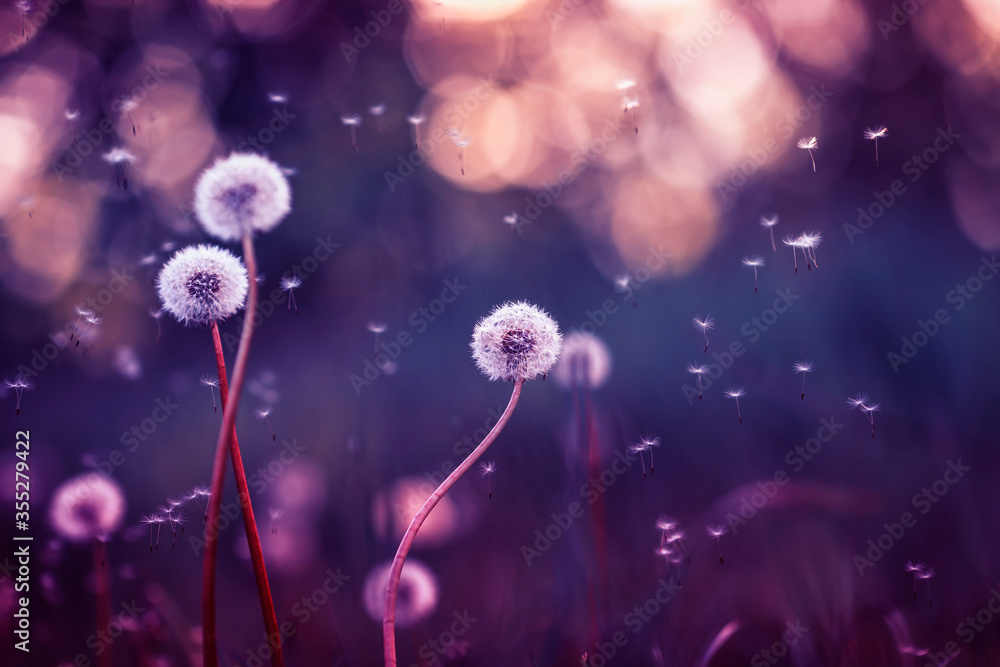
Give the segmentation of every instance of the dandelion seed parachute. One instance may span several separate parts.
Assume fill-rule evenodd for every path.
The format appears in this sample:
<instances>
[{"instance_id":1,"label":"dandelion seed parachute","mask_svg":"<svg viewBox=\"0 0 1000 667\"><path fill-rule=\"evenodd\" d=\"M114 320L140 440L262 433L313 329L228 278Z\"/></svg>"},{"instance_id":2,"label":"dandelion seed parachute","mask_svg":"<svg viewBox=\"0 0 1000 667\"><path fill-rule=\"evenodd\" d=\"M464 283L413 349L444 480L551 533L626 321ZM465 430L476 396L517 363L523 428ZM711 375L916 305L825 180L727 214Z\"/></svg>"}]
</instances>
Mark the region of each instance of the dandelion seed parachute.
<instances>
[{"instance_id":1,"label":"dandelion seed parachute","mask_svg":"<svg viewBox=\"0 0 1000 667\"><path fill-rule=\"evenodd\" d=\"M544 310L526 302L508 302L496 308L475 326L472 343L473 358L480 370L491 380L515 381L532 379L549 371L558 359L562 342L562 337L555 322Z\"/></svg>"},{"instance_id":2,"label":"dandelion seed parachute","mask_svg":"<svg viewBox=\"0 0 1000 667\"><path fill-rule=\"evenodd\" d=\"M69 480L61 485L54 494L49 514L51 523L56 532L69 541L80 542L95 539L103 540L118 529L121 524L125 510L125 499L121 488L114 482L96 473L88 473Z\"/></svg>"},{"instance_id":3,"label":"dandelion seed parachute","mask_svg":"<svg viewBox=\"0 0 1000 667\"><path fill-rule=\"evenodd\" d=\"M268 232L285 218L291 209L291 191L286 176L278 165L263 156L251 153L233 153L225 158L221 158L202 173L195 188L194 210L206 233L224 241L234 241L254 232Z\"/></svg>"},{"instance_id":4,"label":"dandelion seed parachute","mask_svg":"<svg viewBox=\"0 0 1000 667\"><path fill-rule=\"evenodd\" d=\"M211 245L199 245L185 248L177 252L164 266L157 278L157 290L165 309L183 324L206 324L227 319L244 307L249 287L247 270L239 259L226 250Z\"/></svg>"}]
</instances>

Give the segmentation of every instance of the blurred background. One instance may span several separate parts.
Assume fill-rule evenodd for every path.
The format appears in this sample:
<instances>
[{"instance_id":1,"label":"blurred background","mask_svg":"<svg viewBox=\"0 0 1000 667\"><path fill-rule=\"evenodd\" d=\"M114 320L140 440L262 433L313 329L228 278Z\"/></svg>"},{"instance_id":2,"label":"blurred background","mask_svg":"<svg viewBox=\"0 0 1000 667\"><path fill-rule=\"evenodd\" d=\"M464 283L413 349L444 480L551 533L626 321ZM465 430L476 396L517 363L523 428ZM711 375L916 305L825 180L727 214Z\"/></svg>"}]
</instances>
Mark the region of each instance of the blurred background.
<instances>
[{"instance_id":1,"label":"blurred background","mask_svg":"<svg viewBox=\"0 0 1000 667\"><path fill-rule=\"evenodd\" d=\"M1000 665L999 470L995 417L1000 235L1000 6L990 0L465 0L326 3L313 0L26 0L0 8L0 375L34 385L0 388L3 447L0 596L3 664L189 665L200 664L201 504L189 500L166 521L162 509L210 482L219 395L199 379L216 373L210 334L160 314L154 276L175 249L207 240L191 210L193 185L202 169L233 150L262 152L287 169L294 209L281 227L257 240L263 301L237 426L289 665L381 665L381 574L417 506L491 428L511 391L479 374L468 350L473 325L499 302L523 298L546 308L563 328L598 337L564 354L564 368L527 384L513 418L486 456L496 472L466 475L432 514L410 556L423 565L403 593L397 637L400 665ZM115 617L99 629L91 549L62 539L47 518L58 485L89 470L114 480L125 494L124 519L104 545ZM219 630L224 665L269 665L243 529L234 510L220 535ZM15 431L31 437L31 654L13 649ZM293 273L303 279L292 309L278 282ZM241 319L220 327L231 364ZM789 244L805 232L822 235L809 257ZM630 452L643 435L661 439L652 451ZM231 473L222 510L236 506ZM691 321L711 315L714 327L702 333ZM724 391L741 386L740 413ZM809 360L814 371L796 375L792 364Z\"/></svg>"}]
</instances>

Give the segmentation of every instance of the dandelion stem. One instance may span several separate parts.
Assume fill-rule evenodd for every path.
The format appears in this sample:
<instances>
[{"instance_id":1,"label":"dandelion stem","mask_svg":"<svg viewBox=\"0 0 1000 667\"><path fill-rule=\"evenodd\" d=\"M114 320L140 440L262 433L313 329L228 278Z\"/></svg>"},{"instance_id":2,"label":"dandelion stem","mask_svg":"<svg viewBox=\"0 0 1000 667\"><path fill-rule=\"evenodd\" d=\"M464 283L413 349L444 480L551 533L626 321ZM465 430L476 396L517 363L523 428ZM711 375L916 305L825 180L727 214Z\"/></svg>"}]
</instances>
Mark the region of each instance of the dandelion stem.
<instances>
[{"instance_id":1,"label":"dandelion stem","mask_svg":"<svg viewBox=\"0 0 1000 667\"><path fill-rule=\"evenodd\" d=\"M410 523L401 541L391 566L387 588L383 627L384 657L385 667L397 667L394 630L395 629L396 602L401 572L408 553L417 533L429 514L452 486L471 468L498 436L508 422L519 399L524 380L517 379L509 403L495 426L477 447L439 486L425 501Z\"/></svg>"},{"instance_id":2,"label":"dandelion stem","mask_svg":"<svg viewBox=\"0 0 1000 667\"><path fill-rule=\"evenodd\" d=\"M204 637L203 655L205 667L215 667L218 663L218 654L215 615L215 570L218 546L218 525L225 469L225 457L228 450L232 460L242 515L259 596L265 628L271 650L273 667L280 667L284 664L279 632L260 542L235 429L235 419L245 379L249 348L254 328L253 322L257 306L256 262L251 236L243 236L244 257L249 279L249 291L246 311L233 373L232 391L230 395L218 326L214 321L211 326L218 370L220 394L224 412L217 442L212 488L209 503L205 534L205 558L203 566L203 581L202 602Z\"/></svg>"},{"instance_id":3,"label":"dandelion stem","mask_svg":"<svg viewBox=\"0 0 1000 667\"><path fill-rule=\"evenodd\" d=\"M109 572L104 555L104 543L96 537L93 541L93 562L95 577L95 591L97 610L97 629L99 634L107 632L111 622L111 605ZM109 649L101 653L98 660L99 667L112 667L112 654Z\"/></svg>"}]
</instances>

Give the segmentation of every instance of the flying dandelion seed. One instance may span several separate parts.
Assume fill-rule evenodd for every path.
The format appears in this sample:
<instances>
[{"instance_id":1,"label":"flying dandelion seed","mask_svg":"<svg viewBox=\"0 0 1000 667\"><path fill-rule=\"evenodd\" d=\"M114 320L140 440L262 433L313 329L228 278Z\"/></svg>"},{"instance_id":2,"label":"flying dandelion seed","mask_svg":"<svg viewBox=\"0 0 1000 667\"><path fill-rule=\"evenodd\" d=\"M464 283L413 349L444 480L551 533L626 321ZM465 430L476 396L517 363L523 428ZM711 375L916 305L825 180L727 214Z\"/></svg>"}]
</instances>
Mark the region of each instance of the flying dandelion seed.
<instances>
[{"instance_id":1,"label":"flying dandelion seed","mask_svg":"<svg viewBox=\"0 0 1000 667\"><path fill-rule=\"evenodd\" d=\"M704 352L706 353L709 346L709 340L707 334L707 332L715 327L715 321L709 314L703 320L696 316L693 318L692 323L693 328L702 332L705 338L705 345Z\"/></svg>"},{"instance_id":2,"label":"flying dandelion seed","mask_svg":"<svg viewBox=\"0 0 1000 667\"><path fill-rule=\"evenodd\" d=\"M746 394L745 388L741 386L728 388L724 393L727 398L730 398L735 400L737 408L739 421L740 425L743 425L743 423L739 403L739 399Z\"/></svg>"},{"instance_id":3,"label":"flying dandelion seed","mask_svg":"<svg viewBox=\"0 0 1000 667\"><path fill-rule=\"evenodd\" d=\"M92 325L97 326L103 321L103 318L93 315L84 316L84 319L87 323L76 340L75 347L79 347L80 344L84 336Z\"/></svg>"},{"instance_id":4,"label":"flying dandelion seed","mask_svg":"<svg viewBox=\"0 0 1000 667\"><path fill-rule=\"evenodd\" d=\"M625 111L626 113L631 111L634 129L634 135L638 133L636 110L640 105L638 97L627 97L623 100Z\"/></svg>"},{"instance_id":5,"label":"flying dandelion seed","mask_svg":"<svg viewBox=\"0 0 1000 667\"><path fill-rule=\"evenodd\" d=\"M388 326L385 322L369 321L366 327L368 331L374 334L375 340L373 356L377 356L379 344L379 336L386 331Z\"/></svg>"},{"instance_id":6,"label":"flying dandelion seed","mask_svg":"<svg viewBox=\"0 0 1000 667\"><path fill-rule=\"evenodd\" d=\"M269 508L270 528L270 533L275 536L278 532L276 523L285 515L285 510L281 508Z\"/></svg>"},{"instance_id":7,"label":"flying dandelion seed","mask_svg":"<svg viewBox=\"0 0 1000 667\"><path fill-rule=\"evenodd\" d=\"M108 152L102 155L102 159L111 166L116 180L116 184L124 190L128 190L128 169L129 165L137 161L137 157L131 152L124 148L119 147L112 149Z\"/></svg>"},{"instance_id":8,"label":"flying dandelion seed","mask_svg":"<svg viewBox=\"0 0 1000 667\"><path fill-rule=\"evenodd\" d=\"M357 128L362 124L362 119L360 115L356 114L355 115L341 116L340 119L343 125L350 128L352 148L355 153L359 153L359 149L357 141Z\"/></svg>"},{"instance_id":9,"label":"flying dandelion seed","mask_svg":"<svg viewBox=\"0 0 1000 667\"><path fill-rule=\"evenodd\" d=\"M78 316L77 322L76 322L70 335L69 339L73 340L79 330L80 324L83 319L89 317L94 317L96 313L92 310L81 306L76 306L75 311Z\"/></svg>"},{"instance_id":10,"label":"flying dandelion seed","mask_svg":"<svg viewBox=\"0 0 1000 667\"><path fill-rule=\"evenodd\" d=\"M632 295L632 307L637 310L639 306L634 296L635 290L632 290L630 286L632 281L630 274L622 274L615 277L614 282L616 291L626 293Z\"/></svg>"},{"instance_id":11,"label":"flying dandelion seed","mask_svg":"<svg viewBox=\"0 0 1000 667\"><path fill-rule=\"evenodd\" d=\"M917 578L926 581L927 583L928 604L929 608L933 608L933 603L930 586L930 580L935 576L935 571L933 568L924 566L924 568L916 574Z\"/></svg>"},{"instance_id":12,"label":"flying dandelion seed","mask_svg":"<svg viewBox=\"0 0 1000 667\"><path fill-rule=\"evenodd\" d=\"M287 92L281 91L270 92L267 96L269 101L276 104L285 104L288 102L289 96Z\"/></svg>"},{"instance_id":13,"label":"flying dandelion seed","mask_svg":"<svg viewBox=\"0 0 1000 667\"><path fill-rule=\"evenodd\" d=\"M15 6L22 19L22 37L26 37L27 18L31 11L32 7L30 0L17 0Z\"/></svg>"},{"instance_id":14,"label":"flying dandelion seed","mask_svg":"<svg viewBox=\"0 0 1000 667\"><path fill-rule=\"evenodd\" d=\"M699 392L699 401L702 401L703 396L702 391L702 387L701 376L708 372L708 366L703 365L701 366L696 366L690 363L686 372L696 375Z\"/></svg>"},{"instance_id":15,"label":"flying dandelion seed","mask_svg":"<svg viewBox=\"0 0 1000 667\"><path fill-rule=\"evenodd\" d=\"M263 420L267 424L272 436L272 441L276 441L276 435L270 417L272 410L272 406L266 406L255 411L256 418Z\"/></svg>"},{"instance_id":16,"label":"flying dandelion seed","mask_svg":"<svg viewBox=\"0 0 1000 667\"><path fill-rule=\"evenodd\" d=\"M217 376L203 375L200 378L200 384L209 388L212 396L213 404L213 410L217 415L217 405L215 397L215 389L219 387L219 379Z\"/></svg>"},{"instance_id":17,"label":"flying dandelion seed","mask_svg":"<svg viewBox=\"0 0 1000 667\"><path fill-rule=\"evenodd\" d=\"M776 252L776 247L774 235L774 227L778 224L779 220L777 214L769 216L761 216L760 221L761 226L769 230L770 237L772 245L772 250Z\"/></svg>"},{"instance_id":18,"label":"flying dandelion seed","mask_svg":"<svg viewBox=\"0 0 1000 667\"><path fill-rule=\"evenodd\" d=\"M706 533L717 542L720 564L724 564L724 560L721 547L721 536L722 536L728 533L728 528L724 525L721 524L717 526L706 526Z\"/></svg>"},{"instance_id":19,"label":"flying dandelion seed","mask_svg":"<svg viewBox=\"0 0 1000 667\"><path fill-rule=\"evenodd\" d=\"M22 396L24 391L33 391L34 385L28 377L22 374L17 374L13 380L6 378L3 382L6 387L13 390L15 394L16 410L16 416L20 416L21 402Z\"/></svg>"},{"instance_id":20,"label":"flying dandelion seed","mask_svg":"<svg viewBox=\"0 0 1000 667\"><path fill-rule=\"evenodd\" d=\"M491 478L496 469L495 461L488 462L480 462L479 468L481 476L487 478L489 485L489 499L492 499L492 493Z\"/></svg>"},{"instance_id":21,"label":"flying dandelion seed","mask_svg":"<svg viewBox=\"0 0 1000 667\"><path fill-rule=\"evenodd\" d=\"M386 111L386 104L380 103L369 107L369 114L376 118L377 129L380 134L384 134L386 132L386 128L384 120L384 115Z\"/></svg>"},{"instance_id":22,"label":"flying dandelion seed","mask_svg":"<svg viewBox=\"0 0 1000 667\"><path fill-rule=\"evenodd\" d=\"M799 247L802 248L803 254L807 260L807 267L810 271L813 265L818 267L818 263L816 259L815 250L822 241L822 236L819 232L802 233L798 239Z\"/></svg>"},{"instance_id":23,"label":"flying dandelion seed","mask_svg":"<svg viewBox=\"0 0 1000 667\"><path fill-rule=\"evenodd\" d=\"M883 125L884 126L878 126L874 129L870 128L866 128L864 132L864 136L866 140L873 140L875 143L875 147L876 165L879 166L878 145L878 139L881 138L887 137L887 127Z\"/></svg>"},{"instance_id":24,"label":"flying dandelion seed","mask_svg":"<svg viewBox=\"0 0 1000 667\"><path fill-rule=\"evenodd\" d=\"M419 113L411 116L407 116L407 121L413 128L414 147L419 149L420 145L420 139L419 128L421 124L425 122L426 117L423 113Z\"/></svg>"},{"instance_id":25,"label":"flying dandelion seed","mask_svg":"<svg viewBox=\"0 0 1000 667\"><path fill-rule=\"evenodd\" d=\"M511 229L513 231L517 230L520 220L520 215L516 212L511 212L513 213L504 216L503 219L504 223L508 225Z\"/></svg>"},{"instance_id":26,"label":"flying dandelion seed","mask_svg":"<svg viewBox=\"0 0 1000 667\"><path fill-rule=\"evenodd\" d=\"M471 142L471 138L461 136L460 132L456 130L449 130L448 132L452 142L459 150L460 171L463 176L465 175L464 159L465 153L465 149Z\"/></svg>"},{"instance_id":27,"label":"flying dandelion seed","mask_svg":"<svg viewBox=\"0 0 1000 667\"><path fill-rule=\"evenodd\" d=\"M803 361L799 361L793 364L793 372L797 374L802 374L803 381L802 384L802 388L800 400L804 399L806 375L814 371L814 363L810 360L805 360Z\"/></svg>"},{"instance_id":28,"label":"flying dandelion seed","mask_svg":"<svg viewBox=\"0 0 1000 667\"><path fill-rule=\"evenodd\" d=\"M818 141L816 136L812 136L810 137L806 137L799 139L796 145L799 149L803 149L808 151L811 159L814 172L816 172L816 165L812 151L818 148Z\"/></svg>"},{"instance_id":29,"label":"flying dandelion seed","mask_svg":"<svg viewBox=\"0 0 1000 667\"><path fill-rule=\"evenodd\" d=\"M796 275L797 273L797 256L796 249L801 246L801 242L798 237L784 236L782 240L783 244L792 248L793 254L793 264Z\"/></svg>"},{"instance_id":30,"label":"flying dandelion seed","mask_svg":"<svg viewBox=\"0 0 1000 667\"><path fill-rule=\"evenodd\" d=\"M871 436L874 440L875 434L874 413L880 410L880 404L872 403L867 394L858 394L856 397L848 399L848 405L853 409L859 409L868 419L870 423L872 431Z\"/></svg>"},{"instance_id":31,"label":"flying dandelion seed","mask_svg":"<svg viewBox=\"0 0 1000 667\"><path fill-rule=\"evenodd\" d=\"M755 281L754 292L756 295L758 292L758 268L763 267L765 263L764 259L758 256L747 256L742 259L742 264L753 269Z\"/></svg>"},{"instance_id":32,"label":"flying dandelion seed","mask_svg":"<svg viewBox=\"0 0 1000 667\"><path fill-rule=\"evenodd\" d=\"M652 449L660 445L660 438L652 436L643 436L635 443L628 445L628 449L632 452L638 454L642 467L643 477L646 478L646 474L643 453L649 451L650 463L650 475L654 474L653 459Z\"/></svg>"},{"instance_id":33,"label":"flying dandelion seed","mask_svg":"<svg viewBox=\"0 0 1000 667\"><path fill-rule=\"evenodd\" d=\"M916 600L918 594L917 589L919 574L925 570L926 566L921 563L913 563L910 561L906 561L904 565L904 571L913 573L913 599Z\"/></svg>"},{"instance_id":34,"label":"flying dandelion seed","mask_svg":"<svg viewBox=\"0 0 1000 667\"><path fill-rule=\"evenodd\" d=\"M302 285L302 279L296 275L283 278L280 282L280 287L282 291L288 292L288 310L291 311L293 305L297 316L300 313L294 295L294 290L298 288Z\"/></svg>"},{"instance_id":35,"label":"flying dandelion seed","mask_svg":"<svg viewBox=\"0 0 1000 667\"><path fill-rule=\"evenodd\" d=\"M132 128L133 136L137 136L137 129L131 114L131 112L137 109L140 98L136 96L125 96L119 100L118 105L119 113L128 117L130 123ZM141 93L144 97L145 92Z\"/></svg>"}]
</instances>

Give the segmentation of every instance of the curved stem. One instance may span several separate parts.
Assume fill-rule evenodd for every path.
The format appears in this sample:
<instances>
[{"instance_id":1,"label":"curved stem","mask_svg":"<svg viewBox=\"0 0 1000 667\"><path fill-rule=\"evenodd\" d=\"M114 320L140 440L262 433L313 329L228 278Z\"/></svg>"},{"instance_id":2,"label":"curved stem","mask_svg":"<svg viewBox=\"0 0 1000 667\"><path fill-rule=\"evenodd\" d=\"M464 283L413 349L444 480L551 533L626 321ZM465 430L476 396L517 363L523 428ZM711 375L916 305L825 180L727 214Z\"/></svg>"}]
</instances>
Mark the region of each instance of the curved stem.
<instances>
[{"instance_id":1,"label":"curved stem","mask_svg":"<svg viewBox=\"0 0 1000 667\"><path fill-rule=\"evenodd\" d=\"M224 409L223 418L217 442L212 491L209 503L206 530L202 604L204 636L203 654L205 667L215 667L218 663L218 657L215 615L215 570L218 546L218 524L227 449L232 460L241 510L261 606L264 623L274 667L282 667L284 663L280 645L281 641L258 533L235 430L235 419L246 375L247 362L257 306L256 262L251 238L247 235L243 239L244 256L249 278L249 292L246 311L233 373L232 393L229 389L217 324L212 324L213 339L215 346L221 399Z\"/></svg>"},{"instance_id":2,"label":"curved stem","mask_svg":"<svg viewBox=\"0 0 1000 667\"><path fill-rule=\"evenodd\" d=\"M396 667L395 639L394 635L396 602L400 577L405 560L418 531L429 514L447 492L458 480L485 452L501 432L510 418L520 396L524 380L517 380L507 407L496 424L474 451L445 479L423 504L412 520L403 536L391 566L387 587L383 626L384 658L386 667Z\"/></svg>"}]
</instances>

